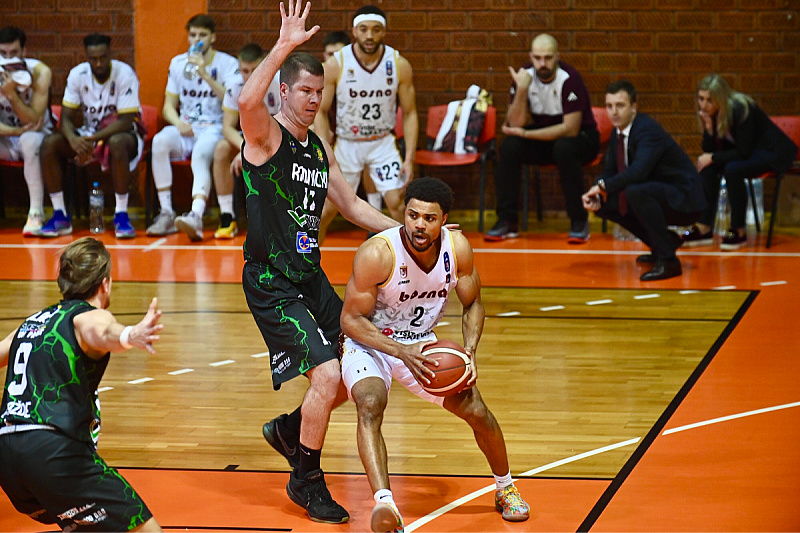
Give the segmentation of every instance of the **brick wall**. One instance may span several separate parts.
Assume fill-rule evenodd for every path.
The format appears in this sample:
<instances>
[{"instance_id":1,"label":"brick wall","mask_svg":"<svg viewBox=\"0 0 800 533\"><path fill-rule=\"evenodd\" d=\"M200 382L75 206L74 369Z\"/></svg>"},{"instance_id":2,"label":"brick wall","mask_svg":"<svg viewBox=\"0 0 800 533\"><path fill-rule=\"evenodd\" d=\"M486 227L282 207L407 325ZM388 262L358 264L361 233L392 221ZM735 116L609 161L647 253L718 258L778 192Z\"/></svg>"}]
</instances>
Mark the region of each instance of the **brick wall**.
<instances>
[{"instance_id":1,"label":"brick wall","mask_svg":"<svg viewBox=\"0 0 800 533\"><path fill-rule=\"evenodd\" d=\"M655 116L689 153L697 154L700 138L694 117L693 94L696 82L708 72L720 72L738 89L750 94L771 114L800 114L800 0L377 0L388 16L387 43L399 49L414 67L417 102L423 126L427 107L461 97L472 82L490 89L502 118L508 105L509 65L519 66L526 61L531 38L538 32L548 31L558 39L563 59L578 68L590 89L594 105L602 105L606 83L623 77L634 81L640 93L639 109ZM94 30L112 34L114 56L133 63L133 0L0 0L2 24L17 24L29 32L29 55L45 60L55 69L54 96L60 99L68 69L82 59L81 37ZM276 0L208 0L209 11L218 22L218 48L232 53L251 40L269 49L275 41L280 23ZM367 0L314 0L311 19L323 29L303 48L318 54L324 32L349 28L353 12ZM443 175L458 191L461 206L477 206L477 176L454 173ZM543 189L546 210L564 209L558 185L546 179Z\"/></svg>"}]
</instances>

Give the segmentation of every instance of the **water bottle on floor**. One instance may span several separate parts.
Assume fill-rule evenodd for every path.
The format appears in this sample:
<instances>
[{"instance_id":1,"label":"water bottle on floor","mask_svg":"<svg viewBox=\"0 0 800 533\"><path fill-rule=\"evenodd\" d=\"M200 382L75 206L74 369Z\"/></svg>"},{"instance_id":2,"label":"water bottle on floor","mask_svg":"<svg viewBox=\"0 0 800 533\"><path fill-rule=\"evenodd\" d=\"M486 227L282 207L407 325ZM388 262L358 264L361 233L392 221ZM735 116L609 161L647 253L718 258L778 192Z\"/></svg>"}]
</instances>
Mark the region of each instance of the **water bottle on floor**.
<instances>
[{"instance_id":1,"label":"water bottle on floor","mask_svg":"<svg viewBox=\"0 0 800 533\"><path fill-rule=\"evenodd\" d=\"M725 177L722 177L720 181L720 187L718 199L718 204L716 222L716 228L715 232L717 235L724 236L730 228L730 208Z\"/></svg>"},{"instance_id":2,"label":"water bottle on floor","mask_svg":"<svg viewBox=\"0 0 800 533\"><path fill-rule=\"evenodd\" d=\"M194 79L198 74L199 66L193 63L187 61L183 73L185 78L190 80ZM190 46L188 53L188 57L197 56L202 56L203 43L204 42L200 41Z\"/></svg>"},{"instance_id":3,"label":"water bottle on floor","mask_svg":"<svg viewBox=\"0 0 800 533\"><path fill-rule=\"evenodd\" d=\"M104 233L104 220L103 216L104 208L104 195L102 190L99 185L99 182L94 182L89 197L89 224L90 232L94 234Z\"/></svg>"}]
</instances>

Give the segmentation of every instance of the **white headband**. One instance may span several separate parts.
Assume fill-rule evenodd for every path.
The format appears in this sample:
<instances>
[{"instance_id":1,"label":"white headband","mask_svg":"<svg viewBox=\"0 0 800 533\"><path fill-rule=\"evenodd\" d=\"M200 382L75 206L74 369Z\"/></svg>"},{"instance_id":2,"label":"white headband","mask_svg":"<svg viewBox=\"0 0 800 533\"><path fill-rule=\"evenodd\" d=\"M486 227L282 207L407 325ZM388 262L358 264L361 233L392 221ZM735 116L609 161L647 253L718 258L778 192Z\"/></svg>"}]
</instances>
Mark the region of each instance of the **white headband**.
<instances>
[{"instance_id":1,"label":"white headband","mask_svg":"<svg viewBox=\"0 0 800 533\"><path fill-rule=\"evenodd\" d=\"M368 14L362 14L355 17L353 23L353 27L356 27L365 22L377 22L381 24L385 29L386 25L386 18L378 14L372 13Z\"/></svg>"}]
</instances>

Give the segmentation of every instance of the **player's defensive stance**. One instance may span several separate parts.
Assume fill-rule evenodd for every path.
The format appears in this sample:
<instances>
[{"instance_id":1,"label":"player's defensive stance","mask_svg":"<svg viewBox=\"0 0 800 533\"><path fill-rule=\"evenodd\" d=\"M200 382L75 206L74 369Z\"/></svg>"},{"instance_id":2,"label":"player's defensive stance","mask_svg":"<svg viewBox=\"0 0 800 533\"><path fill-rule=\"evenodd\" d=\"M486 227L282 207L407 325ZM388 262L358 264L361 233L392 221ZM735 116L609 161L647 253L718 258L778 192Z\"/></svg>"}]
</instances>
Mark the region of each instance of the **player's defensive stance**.
<instances>
[{"instance_id":1,"label":"player's defensive stance","mask_svg":"<svg viewBox=\"0 0 800 533\"><path fill-rule=\"evenodd\" d=\"M17 510L44 524L56 523L65 531L162 531L140 496L117 471L107 465L96 451L100 425L100 408L97 389L110 358L110 352L119 352L135 347L154 353L153 344L163 326L158 323L161 313L154 297L143 320L134 326L122 326L108 310L112 287L110 254L100 241L85 236L68 245L60 256L58 282L63 298L60 302L28 317L19 328L0 342L0 368L9 362L2 401L0 432L0 484Z\"/></svg>"},{"instance_id":2,"label":"player's defensive stance","mask_svg":"<svg viewBox=\"0 0 800 533\"><path fill-rule=\"evenodd\" d=\"M443 228L453 201L453 191L442 181L434 178L421 178L409 183L405 198L404 226L383 231L360 246L354 260L353 272L347 285L341 320L342 330L348 337L342 362L343 382L357 407L358 419L357 439L359 452L376 501L371 520L372 531L403 531L403 521L390 491L386 446L380 429L393 377L418 397L443 407L466 421L473 430L478 445L488 461L496 482L496 507L508 521L525 521L529 515L529 507L512 482L502 430L474 385L477 379L475 353L483 328L485 313L480 297L480 278L474 266L471 246L462 233ZM420 354L424 346L437 340L433 330L444 314L449 294L454 289L463 307L462 328L464 347L472 357L468 389L447 398L436 397L423 390L419 382L429 383L428 376L434 374L422 364L434 361Z\"/></svg>"}]
</instances>

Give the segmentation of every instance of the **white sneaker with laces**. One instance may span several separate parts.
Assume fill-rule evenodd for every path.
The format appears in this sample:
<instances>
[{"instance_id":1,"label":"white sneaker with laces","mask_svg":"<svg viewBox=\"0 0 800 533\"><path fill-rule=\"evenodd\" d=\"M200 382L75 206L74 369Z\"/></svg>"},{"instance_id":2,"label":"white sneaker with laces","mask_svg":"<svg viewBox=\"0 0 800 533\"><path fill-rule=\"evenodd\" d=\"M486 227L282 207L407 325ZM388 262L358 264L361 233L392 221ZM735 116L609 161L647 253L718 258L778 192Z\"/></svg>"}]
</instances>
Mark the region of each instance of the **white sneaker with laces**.
<instances>
[{"instance_id":1,"label":"white sneaker with laces","mask_svg":"<svg viewBox=\"0 0 800 533\"><path fill-rule=\"evenodd\" d=\"M161 211L150 226L146 229L146 235L151 236L164 236L175 233L179 230L175 227L176 214L171 211Z\"/></svg>"},{"instance_id":2,"label":"white sneaker with laces","mask_svg":"<svg viewBox=\"0 0 800 533\"><path fill-rule=\"evenodd\" d=\"M202 218L192 211L180 216L175 219L175 227L179 230L187 234L191 241L203 241L203 230L202 232L203 225Z\"/></svg>"},{"instance_id":3,"label":"white sneaker with laces","mask_svg":"<svg viewBox=\"0 0 800 533\"><path fill-rule=\"evenodd\" d=\"M23 229L23 237L32 237L41 236L41 231L44 221L43 214L39 213L33 213L29 214L25 225Z\"/></svg>"}]
</instances>

